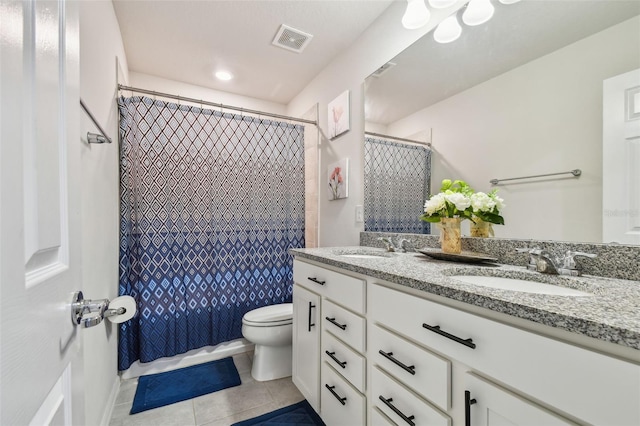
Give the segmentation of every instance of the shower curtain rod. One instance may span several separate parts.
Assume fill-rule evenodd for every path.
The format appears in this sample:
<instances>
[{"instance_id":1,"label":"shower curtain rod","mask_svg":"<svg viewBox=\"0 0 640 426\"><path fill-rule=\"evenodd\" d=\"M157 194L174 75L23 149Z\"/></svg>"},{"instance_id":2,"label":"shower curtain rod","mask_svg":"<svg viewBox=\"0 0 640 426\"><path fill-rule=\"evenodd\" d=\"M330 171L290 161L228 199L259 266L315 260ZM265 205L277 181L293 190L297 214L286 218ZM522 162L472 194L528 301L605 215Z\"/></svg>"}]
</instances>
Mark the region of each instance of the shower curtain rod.
<instances>
[{"instance_id":1,"label":"shower curtain rod","mask_svg":"<svg viewBox=\"0 0 640 426\"><path fill-rule=\"evenodd\" d=\"M203 105L211 106L224 109L236 111L243 113L255 114L260 116L264 116L298 122L318 126L317 121L309 120L272 113L227 105L220 103L215 103L193 98L170 94L122 85L118 83L118 90L129 91L168 98L180 101L185 101Z\"/></svg>"},{"instance_id":2,"label":"shower curtain rod","mask_svg":"<svg viewBox=\"0 0 640 426\"><path fill-rule=\"evenodd\" d=\"M431 147L432 144L429 142L425 142L409 139L391 136L378 133L370 132L365 132L365 136L366 135L381 137L396 140L406 142L422 145L427 145L425 146Z\"/></svg>"}]
</instances>

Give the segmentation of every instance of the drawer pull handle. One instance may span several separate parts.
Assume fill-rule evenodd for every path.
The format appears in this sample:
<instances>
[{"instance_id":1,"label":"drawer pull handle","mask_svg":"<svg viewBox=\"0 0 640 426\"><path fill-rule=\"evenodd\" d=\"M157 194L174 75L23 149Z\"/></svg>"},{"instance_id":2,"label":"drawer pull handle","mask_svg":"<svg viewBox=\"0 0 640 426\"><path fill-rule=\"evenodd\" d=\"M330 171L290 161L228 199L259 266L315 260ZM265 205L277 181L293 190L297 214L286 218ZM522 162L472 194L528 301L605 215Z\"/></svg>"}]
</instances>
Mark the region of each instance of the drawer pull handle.
<instances>
[{"instance_id":1,"label":"drawer pull handle","mask_svg":"<svg viewBox=\"0 0 640 426\"><path fill-rule=\"evenodd\" d=\"M471 405L475 404L477 402L475 398L471 400L470 391L466 390L465 391L465 426L470 426L471 424Z\"/></svg>"},{"instance_id":2,"label":"drawer pull handle","mask_svg":"<svg viewBox=\"0 0 640 426\"><path fill-rule=\"evenodd\" d=\"M323 285L327 282L325 281L321 281L314 277L308 277L308 281L309 280L320 285Z\"/></svg>"},{"instance_id":3,"label":"drawer pull handle","mask_svg":"<svg viewBox=\"0 0 640 426\"><path fill-rule=\"evenodd\" d=\"M317 307L312 302L308 302L308 332L311 332L311 327L315 326L317 324L313 323L312 325L312 314L311 309Z\"/></svg>"},{"instance_id":4,"label":"drawer pull handle","mask_svg":"<svg viewBox=\"0 0 640 426\"><path fill-rule=\"evenodd\" d=\"M338 327L343 330L345 330L347 326L347 324L341 324L335 321L335 317L331 318L327 316L325 319L334 325Z\"/></svg>"},{"instance_id":5,"label":"drawer pull handle","mask_svg":"<svg viewBox=\"0 0 640 426\"><path fill-rule=\"evenodd\" d=\"M433 326L423 323L422 327L457 342L473 349L476 349L476 344L474 344L471 338L463 339L454 335L441 330L439 325Z\"/></svg>"},{"instance_id":6,"label":"drawer pull handle","mask_svg":"<svg viewBox=\"0 0 640 426\"><path fill-rule=\"evenodd\" d=\"M407 416L391 403L394 400L391 398L387 399L381 395L380 394L379 398L382 402L399 416L407 423L412 426L415 426L415 423L413 421L416 417L412 415L411 416Z\"/></svg>"},{"instance_id":7,"label":"drawer pull handle","mask_svg":"<svg viewBox=\"0 0 640 426\"><path fill-rule=\"evenodd\" d=\"M409 373L413 375L415 375L416 374L414 365L408 366L403 363L394 357L393 356L393 352L384 352L383 350L379 350L379 354L383 356Z\"/></svg>"},{"instance_id":8,"label":"drawer pull handle","mask_svg":"<svg viewBox=\"0 0 640 426\"><path fill-rule=\"evenodd\" d=\"M327 384L325 384L325 386L342 405L346 405L346 403L347 397L340 397L334 390L335 386L330 386Z\"/></svg>"},{"instance_id":9,"label":"drawer pull handle","mask_svg":"<svg viewBox=\"0 0 640 426\"><path fill-rule=\"evenodd\" d=\"M347 362L345 361L343 362L339 360L339 359L335 357L335 352L330 352L327 350L326 349L325 353L342 368L346 368Z\"/></svg>"}]
</instances>

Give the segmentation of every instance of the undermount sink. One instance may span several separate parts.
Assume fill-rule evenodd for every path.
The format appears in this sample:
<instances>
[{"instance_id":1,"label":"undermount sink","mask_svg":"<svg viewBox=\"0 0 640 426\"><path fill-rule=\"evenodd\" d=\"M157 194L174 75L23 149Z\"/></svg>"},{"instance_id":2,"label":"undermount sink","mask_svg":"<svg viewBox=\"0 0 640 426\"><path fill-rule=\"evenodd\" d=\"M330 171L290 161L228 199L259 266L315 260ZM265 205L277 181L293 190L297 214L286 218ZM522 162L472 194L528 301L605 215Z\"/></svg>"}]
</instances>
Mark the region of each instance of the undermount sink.
<instances>
[{"instance_id":1,"label":"undermount sink","mask_svg":"<svg viewBox=\"0 0 640 426\"><path fill-rule=\"evenodd\" d=\"M384 257L388 257L381 254L340 254L341 257L354 258L368 259L372 259Z\"/></svg>"},{"instance_id":2,"label":"undermount sink","mask_svg":"<svg viewBox=\"0 0 640 426\"><path fill-rule=\"evenodd\" d=\"M493 276L463 275L452 275L450 278L470 284L497 289L530 293L566 296L575 296L579 297L590 296L594 294L574 289L545 283L514 278L497 277Z\"/></svg>"},{"instance_id":3,"label":"undermount sink","mask_svg":"<svg viewBox=\"0 0 640 426\"><path fill-rule=\"evenodd\" d=\"M351 249L350 248L335 250L333 253L341 257L349 258L362 259L374 259L387 258L394 257L396 254L378 249L363 248L365 249L357 248L353 248Z\"/></svg>"}]
</instances>

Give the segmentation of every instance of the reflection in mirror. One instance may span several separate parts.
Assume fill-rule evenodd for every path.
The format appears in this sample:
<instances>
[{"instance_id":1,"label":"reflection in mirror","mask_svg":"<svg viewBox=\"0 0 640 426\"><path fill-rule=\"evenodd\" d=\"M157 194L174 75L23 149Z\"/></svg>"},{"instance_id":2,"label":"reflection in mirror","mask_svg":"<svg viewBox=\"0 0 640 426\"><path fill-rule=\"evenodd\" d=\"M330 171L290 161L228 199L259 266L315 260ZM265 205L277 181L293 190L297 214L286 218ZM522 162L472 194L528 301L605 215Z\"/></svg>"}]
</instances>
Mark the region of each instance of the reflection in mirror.
<instances>
[{"instance_id":1,"label":"reflection in mirror","mask_svg":"<svg viewBox=\"0 0 640 426\"><path fill-rule=\"evenodd\" d=\"M477 27L463 26L462 36L452 43L438 44L430 32L383 67L379 75L369 77L365 83L365 130L400 137L410 137L433 130L433 154L431 172L432 192L437 192L443 178L466 180L475 190L487 192L494 188L489 181L581 169L582 174L510 181L495 186L506 203L504 211L505 225L495 227L496 237L640 244L640 186L633 182L640 182L640 137L629 136L629 127L640 127L640 119L632 117L624 122L625 94L640 84L640 50L640 1L580 1L550 0L546 1L522 1L508 6L494 1L495 13L491 21ZM618 102L603 109L603 82L632 73L631 82L612 97ZM625 145L613 186L609 187L603 159L613 147ZM614 219L625 222L618 234L603 236L603 223ZM615 110L619 132L603 129L603 116L613 115ZM612 191L620 192L623 205L611 204L607 195Z\"/></svg>"},{"instance_id":2,"label":"reflection in mirror","mask_svg":"<svg viewBox=\"0 0 640 426\"><path fill-rule=\"evenodd\" d=\"M428 145L418 141L401 138L393 138L377 133L366 133L364 141L364 159L365 231L378 232L411 233L430 234L430 225L420 220L425 198L430 194L431 160L431 151Z\"/></svg>"}]
</instances>

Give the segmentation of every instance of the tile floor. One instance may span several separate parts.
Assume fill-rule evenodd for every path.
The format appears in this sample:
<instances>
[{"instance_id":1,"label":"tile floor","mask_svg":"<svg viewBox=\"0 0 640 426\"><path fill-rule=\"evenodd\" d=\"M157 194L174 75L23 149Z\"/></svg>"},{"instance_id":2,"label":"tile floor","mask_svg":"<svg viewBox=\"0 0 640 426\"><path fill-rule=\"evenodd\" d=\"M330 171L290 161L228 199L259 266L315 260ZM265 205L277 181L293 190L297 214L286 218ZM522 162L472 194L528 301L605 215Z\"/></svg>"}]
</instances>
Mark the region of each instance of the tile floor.
<instances>
[{"instance_id":1,"label":"tile floor","mask_svg":"<svg viewBox=\"0 0 640 426\"><path fill-rule=\"evenodd\" d=\"M255 381L250 374L252 353L244 353L232 356L241 378L242 385L167 406L131 415L129 413L135 393L137 384L137 379L126 380L121 383L120 391L117 397L109 426L201 426L227 426L239 421L251 418L277 409L301 401L303 397L292 382L290 377L272 381L262 382Z\"/></svg>"}]
</instances>

